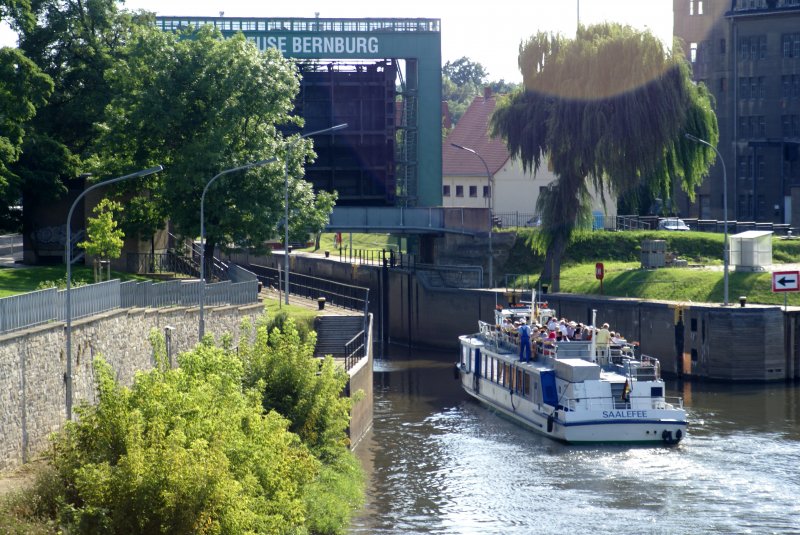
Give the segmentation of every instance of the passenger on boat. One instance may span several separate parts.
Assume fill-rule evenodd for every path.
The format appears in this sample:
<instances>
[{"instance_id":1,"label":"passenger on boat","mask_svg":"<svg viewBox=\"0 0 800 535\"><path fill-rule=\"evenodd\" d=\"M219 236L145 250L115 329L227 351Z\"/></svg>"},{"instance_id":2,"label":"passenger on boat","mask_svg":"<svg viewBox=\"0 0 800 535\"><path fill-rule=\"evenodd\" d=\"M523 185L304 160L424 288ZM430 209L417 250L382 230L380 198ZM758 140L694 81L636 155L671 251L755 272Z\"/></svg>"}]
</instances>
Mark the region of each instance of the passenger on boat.
<instances>
[{"instance_id":1,"label":"passenger on boat","mask_svg":"<svg viewBox=\"0 0 800 535\"><path fill-rule=\"evenodd\" d=\"M597 349L608 350L610 344L611 338L608 323L604 323L601 329L595 331Z\"/></svg>"},{"instance_id":2,"label":"passenger on boat","mask_svg":"<svg viewBox=\"0 0 800 535\"><path fill-rule=\"evenodd\" d=\"M549 331L555 331L558 327L558 322L556 318L555 317L551 317L547 323L547 327Z\"/></svg>"},{"instance_id":3,"label":"passenger on boat","mask_svg":"<svg viewBox=\"0 0 800 535\"><path fill-rule=\"evenodd\" d=\"M578 323L578 324L575 329L573 339L576 340L582 340L583 338L583 333L584 327L582 323Z\"/></svg>"},{"instance_id":4,"label":"passenger on boat","mask_svg":"<svg viewBox=\"0 0 800 535\"><path fill-rule=\"evenodd\" d=\"M530 362L531 358L531 327L526 323L522 323L518 328L520 347L519 361Z\"/></svg>"}]
</instances>

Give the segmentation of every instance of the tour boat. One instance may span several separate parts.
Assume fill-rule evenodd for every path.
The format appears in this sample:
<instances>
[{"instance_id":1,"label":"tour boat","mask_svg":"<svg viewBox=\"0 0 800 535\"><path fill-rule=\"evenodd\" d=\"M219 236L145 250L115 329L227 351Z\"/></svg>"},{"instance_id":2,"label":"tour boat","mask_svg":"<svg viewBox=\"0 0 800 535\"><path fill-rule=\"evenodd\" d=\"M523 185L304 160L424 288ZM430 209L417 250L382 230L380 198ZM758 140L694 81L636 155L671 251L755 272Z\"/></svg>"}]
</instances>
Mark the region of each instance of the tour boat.
<instances>
[{"instance_id":1,"label":"tour boat","mask_svg":"<svg viewBox=\"0 0 800 535\"><path fill-rule=\"evenodd\" d=\"M569 443L679 443L686 434L687 420L681 397L667 397L658 359L636 354L638 348L635 344L621 343L606 346L596 343L596 339L534 344L531 362L520 362L519 342L514 334L505 331L498 325L480 322L478 333L459 336L461 349L460 360L456 365L456 374L464 389L469 395L519 424L557 440ZM540 318L543 310L554 314L550 309L528 306L526 316L524 306L498 310L498 320L509 314L531 320Z\"/></svg>"}]
</instances>

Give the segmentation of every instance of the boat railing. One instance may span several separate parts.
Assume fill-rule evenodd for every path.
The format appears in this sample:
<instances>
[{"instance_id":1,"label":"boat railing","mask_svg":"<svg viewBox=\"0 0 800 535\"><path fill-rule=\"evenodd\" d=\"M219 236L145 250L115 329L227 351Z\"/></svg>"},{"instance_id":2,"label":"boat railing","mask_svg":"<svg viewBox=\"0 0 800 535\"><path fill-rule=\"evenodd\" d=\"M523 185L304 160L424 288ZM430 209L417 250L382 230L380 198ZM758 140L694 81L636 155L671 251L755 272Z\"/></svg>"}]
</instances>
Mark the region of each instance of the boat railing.
<instances>
[{"instance_id":1,"label":"boat railing","mask_svg":"<svg viewBox=\"0 0 800 535\"><path fill-rule=\"evenodd\" d=\"M519 353L519 337L515 334L506 332L496 325L481 321L479 321L479 327L480 335L483 339L485 344L491 348L517 353Z\"/></svg>"},{"instance_id":2,"label":"boat railing","mask_svg":"<svg viewBox=\"0 0 800 535\"><path fill-rule=\"evenodd\" d=\"M628 399L601 397L594 397L568 398L560 401L561 405L566 409L573 411L577 409L578 406L582 406L589 410L641 410L652 409L656 410L677 409L683 409L683 399L678 396L671 396L660 398L652 398L648 396L635 396L631 395Z\"/></svg>"}]
</instances>

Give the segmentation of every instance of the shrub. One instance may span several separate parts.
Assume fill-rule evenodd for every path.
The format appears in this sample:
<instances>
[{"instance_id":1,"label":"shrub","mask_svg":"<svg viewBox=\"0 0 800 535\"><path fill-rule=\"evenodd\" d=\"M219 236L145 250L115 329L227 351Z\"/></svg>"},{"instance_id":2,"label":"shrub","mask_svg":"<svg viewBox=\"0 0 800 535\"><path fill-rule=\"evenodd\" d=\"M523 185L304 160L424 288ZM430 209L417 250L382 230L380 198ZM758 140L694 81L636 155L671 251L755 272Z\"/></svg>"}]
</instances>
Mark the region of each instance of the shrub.
<instances>
[{"instance_id":1,"label":"shrub","mask_svg":"<svg viewBox=\"0 0 800 535\"><path fill-rule=\"evenodd\" d=\"M159 368L137 376L131 389L116 385L110 366L101 359L95 361L99 400L96 406L81 405L77 422L70 422L55 439L51 461L64 485L58 509L62 525L77 533L186 533L297 533L305 531L305 504L302 491L318 474L319 464L294 434L287 431L289 422L274 411L264 413L259 393L241 388L242 362L232 353L205 343L179 357L180 369L164 370L162 353Z\"/></svg>"}]
</instances>

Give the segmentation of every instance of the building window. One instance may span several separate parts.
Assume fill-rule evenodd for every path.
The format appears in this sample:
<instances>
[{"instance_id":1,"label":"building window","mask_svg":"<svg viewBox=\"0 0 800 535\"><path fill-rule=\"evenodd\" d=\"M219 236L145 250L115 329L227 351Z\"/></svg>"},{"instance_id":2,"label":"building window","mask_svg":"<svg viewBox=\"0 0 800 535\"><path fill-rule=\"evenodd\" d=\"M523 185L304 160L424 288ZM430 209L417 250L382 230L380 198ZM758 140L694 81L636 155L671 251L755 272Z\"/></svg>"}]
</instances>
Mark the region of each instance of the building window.
<instances>
[{"instance_id":1,"label":"building window","mask_svg":"<svg viewBox=\"0 0 800 535\"><path fill-rule=\"evenodd\" d=\"M483 198L489 198L491 195L491 191L489 186L483 186Z\"/></svg>"},{"instance_id":2,"label":"building window","mask_svg":"<svg viewBox=\"0 0 800 535\"><path fill-rule=\"evenodd\" d=\"M740 99L745 99L749 98L750 94L749 90L750 90L749 80L745 77L741 77L739 80L739 95Z\"/></svg>"},{"instance_id":3,"label":"building window","mask_svg":"<svg viewBox=\"0 0 800 535\"><path fill-rule=\"evenodd\" d=\"M477 186L473 185L470 185L469 188L469 197L473 198L477 198Z\"/></svg>"},{"instance_id":4,"label":"building window","mask_svg":"<svg viewBox=\"0 0 800 535\"><path fill-rule=\"evenodd\" d=\"M698 49L698 45L695 41L690 44L690 62L694 64L697 60Z\"/></svg>"},{"instance_id":5,"label":"building window","mask_svg":"<svg viewBox=\"0 0 800 535\"><path fill-rule=\"evenodd\" d=\"M740 180L745 179L748 174L748 166L747 157L739 155L737 160L738 166L738 176Z\"/></svg>"},{"instance_id":6,"label":"building window","mask_svg":"<svg viewBox=\"0 0 800 535\"><path fill-rule=\"evenodd\" d=\"M791 34L785 34L782 36L783 52L783 57L787 58L792 57L792 44L793 39Z\"/></svg>"},{"instance_id":7,"label":"building window","mask_svg":"<svg viewBox=\"0 0 800 535\"><path fill-rule=\"evenodd\" d=\"M450 197L451 189L450 185L443 185L443 197Z\"/></svg>"},{"instance_id":8,"label":"building window","mask_svg":"<svg viewBox=\"0 0 800 535\"><path fill-rule=\"evenodd\" d=\"M758 155L756 158L756 168L757 176L758 180L765 180L765 161L763 155Z\"/></svg>"},{"instance_id":9,"label":"building window","mask_svg":"<svg viewBox=\"0 0 800 535\"><path fill-rule=\"evenodd\" d=\"M718 81L718 92L721 93L725 93L727 89L727 78L719 78Z\"/></svg>"},{"instance_id":10,"label":"building window","mask_svg":"<svg viewBox=\"0 0 800 535\"><path fill-rule=\"evenodd\" d=\"M792 93L792 76L788 75L784 75L781 77L782 87L782 91L781 95L783 98L787 98L791 97Z\"/></svg>"},{"instance_id":11,"label":"building window","mask_svg":"<svg viewBox=\"0 0 800 535\"><path fill-rule=\"evenodd\" d=\"M689 15L692 16L695 14L695 0L689 0Z\"/></svg>"},{"instance_id":12,"label":"building window","mask_svg":"<svg viewBox=\"0 0 800 535\"><path fill-rule=\"evenodd\" d=\"M726 39L722 38L724 39L720 39L719 44L719 53L722 55L726 54Z\"/></svg>"},{"instance_id":13,"label":"building window","mask_svg":"<svg viewBox=\"0 0 800 535\"><path fill-rule=\"evenodd\" d=\"M759 51L759 59L763 59L767 57L767 40L765 35L763 35L758 37Z\"/></svg>"},{"instance_id":14,"label":"building window","mask_svg":"<svg viewBox=\"0 0 800 535\"><path fill-rule=\"evenodd\" d=\"M462 197L464 196L464 192L463 187L462 185L456 185L456 197Z\"/></svg>"},{"instance_id":15,"label":"building window","mask_svg":"<svg viewBox=\"0 0 800 535\"><path fill-rule=\"evenodd\" d=\"M749 51L750 47L749 38L739 38L739 60L747 60L749 57Z\"/></svg>"}]
</instances>

